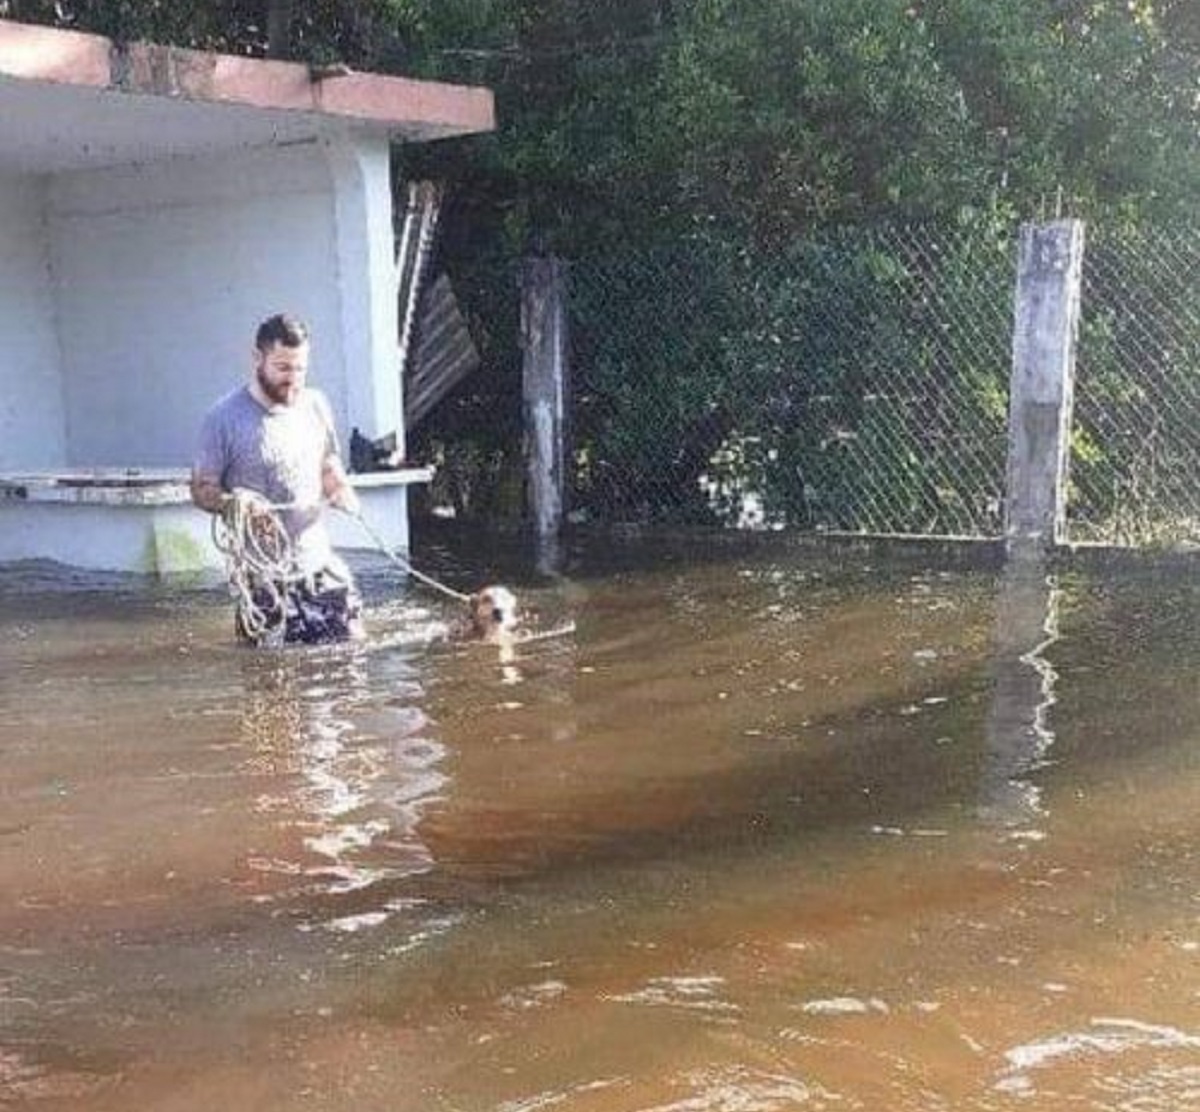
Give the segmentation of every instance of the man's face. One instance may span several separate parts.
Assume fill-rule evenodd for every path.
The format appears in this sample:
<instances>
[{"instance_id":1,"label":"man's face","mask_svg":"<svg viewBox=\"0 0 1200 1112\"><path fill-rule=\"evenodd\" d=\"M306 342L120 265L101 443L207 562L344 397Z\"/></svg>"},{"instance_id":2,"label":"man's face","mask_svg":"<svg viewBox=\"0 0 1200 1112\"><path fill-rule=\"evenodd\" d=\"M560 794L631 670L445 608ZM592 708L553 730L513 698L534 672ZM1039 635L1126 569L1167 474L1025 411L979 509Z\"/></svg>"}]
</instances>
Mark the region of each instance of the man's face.
<instances>
[{"instance_id":1,"label":"man's face","mask_svg":"<svg viewBox=\"0 0 1200 1112\"><path fill-rule=\"evenodd\" d=\"M264 352L255 348L254 356L256 377L263 394L274 404L287 406L294 403L305 383L309 357L309 346L307 342L293 348L277 342Z\"/></svg>"}]
</instances>

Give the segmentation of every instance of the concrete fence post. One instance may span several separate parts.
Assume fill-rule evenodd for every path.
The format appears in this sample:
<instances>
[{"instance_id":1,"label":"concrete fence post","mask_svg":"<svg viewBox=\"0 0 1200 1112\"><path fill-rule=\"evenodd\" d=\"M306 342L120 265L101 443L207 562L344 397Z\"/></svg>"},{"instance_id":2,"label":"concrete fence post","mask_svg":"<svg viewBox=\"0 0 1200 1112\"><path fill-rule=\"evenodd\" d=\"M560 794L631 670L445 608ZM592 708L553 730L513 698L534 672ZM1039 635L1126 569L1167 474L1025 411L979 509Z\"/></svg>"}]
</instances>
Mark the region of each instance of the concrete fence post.
<instances>
[{"instance_id":1,"label":"concrete fence post","mask_svg":"<svg viewBox=\"0 0 1200 1112\"><path fill-rule=\"evenodd\" d=\"M529 512L538 540L553 543L558 537L565 511L567 464L569 457L568 433L569 375L566 265L561 259L551 258L526 258L522 271L521 292L521 333L527 493Z\"/></svg>"},{"instance_id":2,"label":"concrete fence post","mask_svg":"<svg viewBox=\"0 0 1200 1112\"><path fill-rule=\"evenodd\" d=\"M1021 228L1014 320L1013 359L1011 372L1005 520L1006 547L1011 556L1043 552L1064 540L1076 345L1078 334L1084 227L1078 220L1061 220L1039 225L1027 224Z\"/></svg>"}]
</instances>

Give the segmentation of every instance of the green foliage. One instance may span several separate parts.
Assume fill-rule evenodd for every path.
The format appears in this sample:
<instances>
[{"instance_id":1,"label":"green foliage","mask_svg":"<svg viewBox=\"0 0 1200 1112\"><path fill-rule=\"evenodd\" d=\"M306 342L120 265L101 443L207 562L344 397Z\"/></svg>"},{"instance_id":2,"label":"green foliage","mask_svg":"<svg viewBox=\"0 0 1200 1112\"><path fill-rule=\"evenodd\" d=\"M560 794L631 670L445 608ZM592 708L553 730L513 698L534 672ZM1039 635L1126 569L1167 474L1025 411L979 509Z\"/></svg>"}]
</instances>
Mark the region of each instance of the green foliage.
<instances>
[{"instance_id":1,"label":"green foliage","mask_svg":"<svg viewBox=\"0 0 1200 1112\"><path fill-rule=\"evenodd\" d=\"M1095 221L1196 220L1200 182L1196 94L1197 39L1188 4L1029 0L701 0L677 6L634 0L617 6L529 0L490 11L470 30L479 53L438 52L432 35L422 56L436 76L487 81L497 90L502 132L491 141L431 147L406 160L409 170L459 182L444 259L454 273L470 273L483 242L510 253L551 249L577 261L574 293L580 507L598 516L705 518L734 512L738 488L764 491L769 518L842 528L852 507L876 502L875 522L962 531L986 530L998 523L1009 346L1012 230L1018 218L1074 213ZM829 228L883 220L971 230L923 269L861 239L830 243ZM975 323L975 345L947 344L927 297L935 278L952 319ZM924 413L879 379L900 365L925 378ZM965 449L973 462L960 490L945 478L951 457ZM706 473L724 494L705 498L697 482Z\"/></svg>"},{"instance_id":2,"label":"green foliage","mask_svg":"<svg viewBox=\"0 0 1200 1112\"><path fill-rule=\"evenodd\" d=\"M856 219L886 209L909 216L944 208L951 197L975 194L954 87L931 62L921 25L898 0L840 0L828 3L772 0L748 8L725 0L698 3L668 57L657 105L657 127L672 146L680 200L698 219L742 228L759 245L782 241L817 224Z\"/></svg>"},{"instance_id":3,"label":"green foliage","mask_svg":"<svg viewBox=\"0 0 1200 1112\"><path fill-rule=\"evenodd\" d=\"M27 21L51 24L105 35L119 41L146 40L193 48L259 56L267 52L268 13L275 4L290 14L290 56L309 61L341 60L362 68L398 66L404 61L403 41L418 22L420 0L267 0L208 0L204 4L188 0L6 0L0 0L0 13Z\"/></svg>"},{"instance_id":4,"label":"green foliage","mask_svg":"<svg viewBox=\"0 0 1200 1112\"><path fill-rule=\"evenodd\" d=\"M1061 205L1080 216L1104 213L1194 219L1200 207L1200 8L1191 0L694 0L504 0L61 0L0 0L9 16L132 37L262 55L270 9L291 9L292 52L298 57L489 85L496 90L501 128L497 137L406 152L415 171L436 174L470 195L478 232L492 244L541 245L576 258L615 240L640 245L698 231L757 246L781 243L815 227L866 219L955 219L962 208L999 207L1029 215Z\"/></svg>"},{"instance_id":5,"label":"green foliage","mask_svg":"<svg viewBox=\"0 0 1200 1112\"><path fill-rule=\"evenodd\" d=\"M638 246L713 230L731 241L769 247L830 223L880 219L956 219L962 209L994 208L1031 216L1060 209L1078 215L1195 219L1199 206L1196 18L1184 3L1024 0L699 0L683 6L650 0L601 5L561 0L488 7L468 26L476 51L457 45L446 22L413 53L426 72L442 77L485 81L497 90L502 130L495 143L472 144L468 171L454 145L422 153L422 165L464 184L506 212L504 236L579 258L615 240Z\"/></svg>"},{"instance_id":6,"label":"green foliage","mask_svg":"<svg viewBox=\"0 0 1200 1112\"><path fill-rule=\"evenodd\" d=\"M574 405L575 434L581 457L576 494L578 507L593 516L644 519L655 516L695 522L713 520L712 510L697 481L730 432L744 381L733 373L727 341L745 321L734 288L742 267L720 244L693 242L637 254L612 254L577 267L572 282L572 347L576 371Z\"/></svg>"},{"instance_id":7,"label":"green foliage","mask_svg":"<svg viewBox=\"0 0 1200 1112\"><path fill-rule=\"evenodd\" d=\"M1200 456L1200 432L1194 415L1200 387L1200 290L1194 278L1200 271L1200 241L1193 233L1093 229L1084 262L1084 306L1077 364L1077 385L1071 474L1073 515L1078 537L1111 542L1140 543L1149 540L1196 540L1200 527L1195 479Z\"/></svg>"},{"instance_id":8,"label":"green foliage","mask_svg":"<svg viewBox=\"0 0 1200 1112\"><path fill-rule=\"evenodd\" d=\"M959 229L883 227L842 231L796 239L770 254L726 252L720 243L694 241L669 252L641 253L576 268L573 300L577 373L576 435L587 464L577 491L581 509L593 517L739 521L751 492L763 525L979 534L997 529L1003 471L1012 272L1012 226L988 214Z\"/></svg>"}]
</instances>

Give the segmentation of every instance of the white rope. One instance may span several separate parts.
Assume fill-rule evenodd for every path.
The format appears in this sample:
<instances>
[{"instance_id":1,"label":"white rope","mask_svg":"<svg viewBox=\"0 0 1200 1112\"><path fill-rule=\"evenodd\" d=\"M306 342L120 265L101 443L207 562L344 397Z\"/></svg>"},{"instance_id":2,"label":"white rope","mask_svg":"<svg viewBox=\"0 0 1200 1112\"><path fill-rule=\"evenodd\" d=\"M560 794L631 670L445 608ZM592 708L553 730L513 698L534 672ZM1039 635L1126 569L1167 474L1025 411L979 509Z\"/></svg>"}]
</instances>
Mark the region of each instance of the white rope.
<instances>
[{"instance_id":1,"label":"white rope","mask_svg":"<svg viewBox=\"0 0 1200 1112\"><path fill-rule=\"evenodd\" d=\"M252 640L257 641L283 624L286 619L285 597L287 588L302 579L290 537L276 511L286 506L275 506L249 492L235 490L212 520L212 541L225 558L230 589L236 600L237 613L244 632Z\"/></svg>"},{"instance_id":2,"label":"white rope","mask_svg":"<svg viewBox=\"0 0 1200 1112\"><path fill-rule=\"evenodd\" d=\"M390 547L381 536L365 519L361 513L351 514L371 538L382 553L388 557L403 571L423 583L459 602L471 603L473 596L455 590L413 567L411 563ZM570 635L576 632L576 625L572 620L546 631L521 631L514 635L512 644L522 644Z\"/></svg>"},{"instance_id":3,"label":"white rope","mask_svg":"<svg viewBox=\"0 0 1200 1112\"><path fill-rule=\"evenodd\" d=\"M403 571L419 581L459 602L470 603L472 596L455 590L413 567L411 563L391 548L378 532L366 520L362 512L350 514L374 542L380 551L385 555Z\"/></svg>"}]
</instances>

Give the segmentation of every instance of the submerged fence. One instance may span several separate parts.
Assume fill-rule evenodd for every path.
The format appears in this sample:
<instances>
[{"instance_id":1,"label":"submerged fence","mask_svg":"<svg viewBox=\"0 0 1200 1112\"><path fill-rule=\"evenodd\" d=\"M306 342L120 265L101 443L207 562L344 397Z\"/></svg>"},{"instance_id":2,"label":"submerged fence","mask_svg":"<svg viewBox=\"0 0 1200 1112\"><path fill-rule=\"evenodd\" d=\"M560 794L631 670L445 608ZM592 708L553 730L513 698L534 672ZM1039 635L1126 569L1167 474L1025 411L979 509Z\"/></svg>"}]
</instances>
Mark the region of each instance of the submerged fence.
<instances>
[{"instance_id":1,"label":"submerged fence","mask_svg":"<svg viewBox=\"0 0 1200 1112\"><path fill-rule=\"evenodd\" d=\"M1118 230L1090 227L1084 259L1081 325L1077 359L1068 527L1071 539L1138 545L1200 540L1200 235L1196 231Z\"/></svg>"},{"instance_id":2,"label":"submerged fence","mask_svg":"<svg viewBox=\"0 0 1200 1112\"><path fill-rule=\"evenodd\" d=\"M954 227L883 227L852 229L807 239L767 257L700 240L661 249L576 261L564 269L569 454L560 464L564 503L571 520L896 534L998 536L1004 528L1019 228L983 217ZM1066 539L1137 544L1200 538L1200 282L1200 236L1192 230L1170 233L1088 227L1084 252L1066 507ZM483 517L520 512L520 353L514 328L503 338L492 332L488 368L425 435L424 447L444 466L442 495ZM509 267L503 281L514 299L516 277ZM461 504L463 486L473 491L474 505Z\"/></svg>"}]
</instances>

